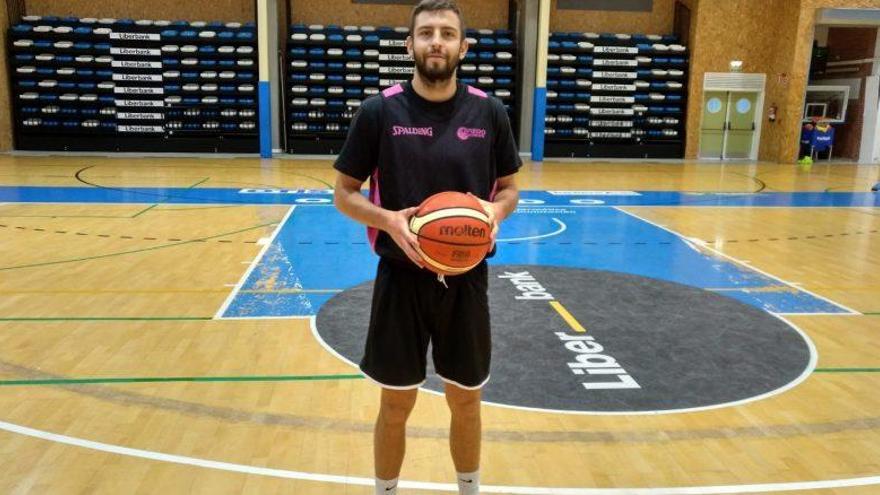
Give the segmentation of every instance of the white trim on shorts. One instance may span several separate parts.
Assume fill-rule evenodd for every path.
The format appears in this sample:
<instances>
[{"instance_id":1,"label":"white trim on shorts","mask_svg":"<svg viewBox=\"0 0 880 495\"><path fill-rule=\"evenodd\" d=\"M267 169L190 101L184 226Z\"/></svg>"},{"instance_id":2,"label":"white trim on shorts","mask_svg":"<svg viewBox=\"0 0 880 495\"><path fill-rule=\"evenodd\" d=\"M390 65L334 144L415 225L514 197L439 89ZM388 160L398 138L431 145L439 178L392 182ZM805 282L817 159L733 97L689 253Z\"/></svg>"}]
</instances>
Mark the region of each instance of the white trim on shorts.
<instances>
[{"instance_id":1,"label":"white trim on shorts","mask_svg":"<svg viewBox=\"0 0 880 495\"><path fill-rule=\"evenodd\" d=\"M490 379L491 375L487 376L487 378L480 384L476 386L472 387L465 386L455 381L448 379L439 374L436 375L442 379L445 382L466 390L478 390L482 388Z\"/></svg>"},{"instance_id":2,"label":"white trim on shorts","mask_svg":"<svg viewBox=\"0 0 880 495\"><path fill-rule=\"evenodd\" d=\"M383 388L394 390L401 390L399 391L417 389L423 385L426 380L414 385L408 386L398 386L388 385L381 382L377 380L372 377L361 368L360 370L369 381Z\"/></svg>"}]
</instances>

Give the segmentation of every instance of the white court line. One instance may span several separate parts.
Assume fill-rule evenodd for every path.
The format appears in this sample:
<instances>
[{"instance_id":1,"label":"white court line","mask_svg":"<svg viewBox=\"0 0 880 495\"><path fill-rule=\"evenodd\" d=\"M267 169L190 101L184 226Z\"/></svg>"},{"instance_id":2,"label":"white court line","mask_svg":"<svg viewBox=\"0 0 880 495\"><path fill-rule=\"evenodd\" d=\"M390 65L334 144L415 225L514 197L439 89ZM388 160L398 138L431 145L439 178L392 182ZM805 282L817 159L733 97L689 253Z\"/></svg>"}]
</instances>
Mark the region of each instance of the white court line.
<instances>
[{"instance_id":1,"label":"white court line","mask_svg":"<svg viewBox=\"0 0 880 495\"><path fill-rule=\"evenodd\" d=\"M513 242L533 240L555 236L560 234L567 230L567 226L565 223L555 217L550 219L558 224L560 228L553 232L545 234L534 236L523 237L517 238L501 239L497 239L496 242Z\"/></svg>"},{"instance_id":2,"label":"white court line","mask_svg":"<svg viewBox=\"0 0 880 495\"><path fill-rule=\"evenodd\" d=\"M780 316L861 316L861 313L833 313L821 312L809 313L794 312L790 313L771 313Z\"/></svg>"},{"instance_id":3,"label":"white court line","mask_svg":"<svg viewBox=\"0 0 880 495\"><path fill-rule=\"evenodd\" d=\"M682 238L682 240L685 244L688 247L694 251L700 254L702 254L698 246L698 244L703 244L695 241L697 241L696 239Z\"/></svg>"},{"instance_id":4,"label":"white court line","mask_svg":"<svg viewBox=\"0 0 880 495\"><path fill-rule=\"evenodd\" d=\"M259 263L267 251L271 246L274 240L296 208L294 204L286 213L273 232L269 237L269 241L264 243L259 253L251 263L239 281L230 293L227 298L212 319L223 319L223 313L227 310L229 306L243 286L252 272Z\"/></svg>"},{"instance_id":5,"label":"white court line","mask_svg":"<svg viewBox=\"0 0 880 495\"><path fill-rule=\"evenodd\" d=\"M794 289L801 291L831 304L845 310L854 315L861 315L861 313L848 307L817 294L805 288L796 286L778 277L757 268L750 264L745 263L733 257L707 245L701 242L701 247L735 263L766 276ZM632 217L666 231L683 240L687 240L687 237L667 227L661 225L630 212L624 210L618 207L612 207L619 211Z\"/></svg>"},{"instance_id":6,"label":"white court line","mask_svg":"<svg viewBox=\"0 0 880 495\"><path fill-rule=\"evenodd\" d=\"M375 482L373 478L311 473L245 465L170 454L109 444L53 433L0 421L0 430L58 443L109 453L150 460L253 475L331 483L346 485L373 486ZM480 491L486 493L536 495L678 495L701 494L730 494L808 490L875 485L880 484L880 476L817 481L737 485L639 488L561 488L487 485L481 486ZM457 484L413 481L400 481L399 486L403 488L448 492L458 492Z\"/></svg>"}]
</instances>

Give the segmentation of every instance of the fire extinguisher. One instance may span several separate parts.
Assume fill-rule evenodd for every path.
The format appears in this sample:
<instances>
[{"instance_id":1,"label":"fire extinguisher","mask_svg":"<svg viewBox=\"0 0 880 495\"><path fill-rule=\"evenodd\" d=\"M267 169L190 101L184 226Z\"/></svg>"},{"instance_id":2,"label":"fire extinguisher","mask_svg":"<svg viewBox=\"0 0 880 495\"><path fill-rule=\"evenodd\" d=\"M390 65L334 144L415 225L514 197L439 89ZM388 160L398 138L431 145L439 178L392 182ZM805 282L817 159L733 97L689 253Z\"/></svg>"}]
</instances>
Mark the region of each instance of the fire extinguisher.
<instances>
[{"instance_id":1,"label":"fire extinguisher","mask_svg":"<svg viewBox=\"0 0 880 495\"><path fill-rule=\"evenodd\" d=\"M768 114L768 120L771 122L775 122L777 119L777 111L778 109L776 104L774 103L769 107Z\"/></svg>"}]
</instances>

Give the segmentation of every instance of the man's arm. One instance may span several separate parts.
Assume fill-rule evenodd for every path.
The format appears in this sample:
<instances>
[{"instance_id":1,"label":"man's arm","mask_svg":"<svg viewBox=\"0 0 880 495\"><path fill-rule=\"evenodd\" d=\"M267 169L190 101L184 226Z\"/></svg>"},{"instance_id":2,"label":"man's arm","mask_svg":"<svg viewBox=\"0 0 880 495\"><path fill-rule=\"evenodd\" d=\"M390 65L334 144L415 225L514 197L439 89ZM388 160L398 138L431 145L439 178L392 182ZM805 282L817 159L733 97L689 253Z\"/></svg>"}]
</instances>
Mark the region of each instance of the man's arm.
<instances>
[{"instance_id":1,"label":"man's arm","mask_svg":"<svg viewBox=\"0 0 880 495\"><path fill-rule=\"evenodd\" d=\"M492 203L495 211L495 218L499 223L508 217L516 208L518 204L519 192L515 182L515 175L511 174L497 179L497 184L496 193Z\"/></svg>"},{"instance_id":2,"label":"man's arm","mask_svg":"<svg viewBox=\"0 0 880 495\"><path fill-rule=\"evenodd\" d=\"M337 173L334 195L334 203L337 209L345 215L360 223L386 232L412 261L420 268L424 268L424 263L417 250L418 242L416 237L409 228L409 219L416 212L417 206L397 211L388 210L375 205L362 195L360 191L363 181L342 173Z\"/></svg>"},{"instance_id":3,"label":"man's arm","mask_svg":"<svg viewBox=\"0 0 880 495\"><path fill-rule=\"evenodd\" d=\"M496 184L495 195L492 202L480 200L489 217L492 228L491 239L494 246L499 223L508 217L517 207L519 196L519 192L515 182L515 174L511 174L504 177L498 178Z\"/></svg>"},{"instance_id":4,"label":"man's arm","mask_svg":"<svg viewBox=\"0 0 880 495\"><path fill-rule=\"evenodd\" d=\"M515 210L518 203L519 193L515 183L515 174L522 164L514 138L508 115L502 102L495 98L490 98L493 110L494 125L497 130L493 144L496 160L495 164L496 173L501 176L496 179L494 194L491 202L481 201L490 218L493 227L492 232L492 241L494 245L499 223L505 219Z\"/></svg>"}]
</instances>

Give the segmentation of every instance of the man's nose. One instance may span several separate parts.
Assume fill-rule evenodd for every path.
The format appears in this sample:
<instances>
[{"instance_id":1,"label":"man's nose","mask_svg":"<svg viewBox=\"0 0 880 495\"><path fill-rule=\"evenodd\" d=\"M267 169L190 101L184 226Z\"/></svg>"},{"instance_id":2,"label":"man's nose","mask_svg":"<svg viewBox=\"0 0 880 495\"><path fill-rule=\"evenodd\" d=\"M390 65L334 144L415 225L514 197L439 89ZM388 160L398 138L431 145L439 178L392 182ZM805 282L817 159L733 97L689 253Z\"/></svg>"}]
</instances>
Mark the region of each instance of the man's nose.
<instances>
[{"instance_id":1,"label":"man's nose","mask_svg":"<svg viewBox=\"0 0 880 495\"><path fill-rule=\"evenodd\" d=\"M442 44L442 34L439 32L435 32L432 37L431 40L431 47L434 48L438 48L443 45Z\"/></svg>"}]
</instances>

